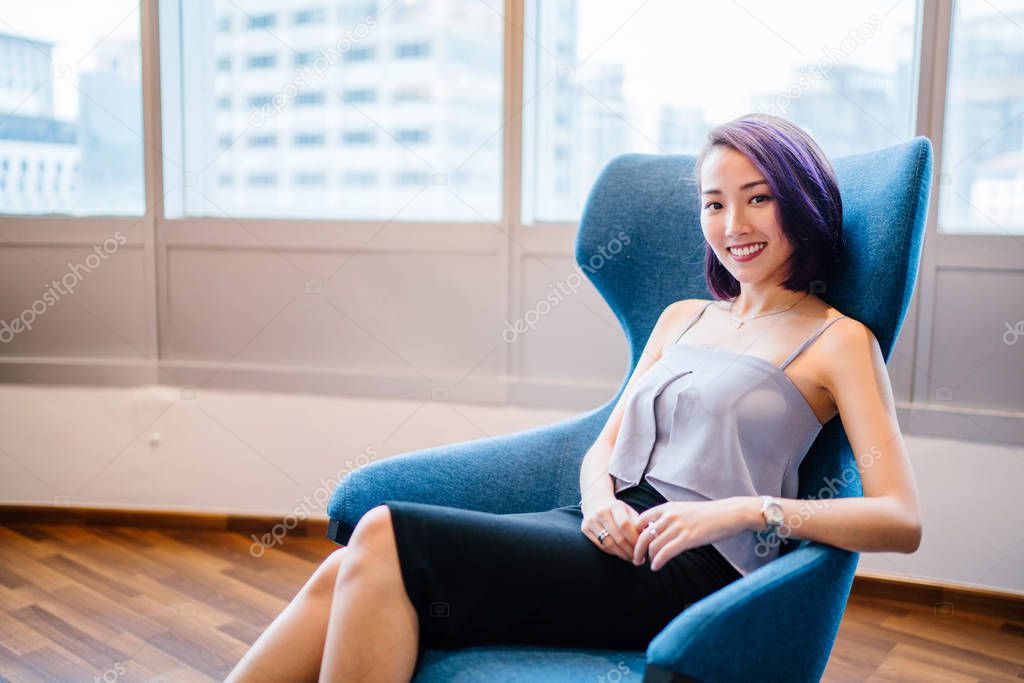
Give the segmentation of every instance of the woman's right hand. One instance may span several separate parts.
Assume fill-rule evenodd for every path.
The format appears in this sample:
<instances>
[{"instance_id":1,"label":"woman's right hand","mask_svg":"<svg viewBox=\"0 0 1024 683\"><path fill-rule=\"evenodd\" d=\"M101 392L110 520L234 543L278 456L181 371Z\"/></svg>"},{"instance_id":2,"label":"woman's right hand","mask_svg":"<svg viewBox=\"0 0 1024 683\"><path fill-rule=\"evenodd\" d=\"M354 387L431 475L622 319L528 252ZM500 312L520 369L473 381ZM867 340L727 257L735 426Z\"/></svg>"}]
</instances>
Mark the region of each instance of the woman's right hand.
<instances>
[{"instance_id":1,"label":"woman's right hand","mask_svg":"<svg viewBox=\"0 0 1024 683\"><path fill-rule=\"evenodd\" d=\"M585 501L581 506L583 516L581 530L595 545L606 553L615 555L633 564L634 548L639 536L638 527L639 513L626 503L616 497ZM602 542L598 540L598 534L605 528L609 533Z\"/></svg>"}]
</instances>

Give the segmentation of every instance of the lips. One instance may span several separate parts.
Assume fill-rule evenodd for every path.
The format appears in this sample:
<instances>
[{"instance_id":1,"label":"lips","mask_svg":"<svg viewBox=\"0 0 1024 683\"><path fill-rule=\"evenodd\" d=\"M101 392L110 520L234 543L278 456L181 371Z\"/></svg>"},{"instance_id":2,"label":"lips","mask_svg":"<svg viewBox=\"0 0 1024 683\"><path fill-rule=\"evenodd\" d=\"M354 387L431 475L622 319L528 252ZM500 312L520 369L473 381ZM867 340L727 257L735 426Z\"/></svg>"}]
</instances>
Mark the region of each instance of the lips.
<instances>
[{"instance_id":1,"label":"lips","mask_svg":"<svg viewBox=\"0 0 1024 683\"><path fill-rule=\"evenodd\" d=\"M746 258L759 253L767 246L767 242L753 242L740 245L735 245L727 248L731 255L738 258Z\"/></svg>"}]
</instances>

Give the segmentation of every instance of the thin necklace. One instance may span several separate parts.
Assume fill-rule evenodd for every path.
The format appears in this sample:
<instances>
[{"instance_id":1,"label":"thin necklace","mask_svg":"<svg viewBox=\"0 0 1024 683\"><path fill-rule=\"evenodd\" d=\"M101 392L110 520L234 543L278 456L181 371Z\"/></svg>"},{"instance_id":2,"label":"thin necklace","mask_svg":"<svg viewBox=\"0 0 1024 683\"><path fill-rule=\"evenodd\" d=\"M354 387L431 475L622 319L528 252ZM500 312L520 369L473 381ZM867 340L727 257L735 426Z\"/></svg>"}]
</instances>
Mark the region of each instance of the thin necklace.
<instances>
[{"instance_id":1,"label":"thin necklace","mask_svg":"<svg viewBox=\"0 0 1024 683\"><path fill-rule=\"evenodd\" d=\"M735 318L732 314L732 309L735 299L730 303L729 314L735 323L735 329L741 328L744 323L757 318L783 313L789 310L809 296L809 291L805 296L798 300L793 304L779 311L756 315L746 319Z\"/></svg>"}]
</instances>

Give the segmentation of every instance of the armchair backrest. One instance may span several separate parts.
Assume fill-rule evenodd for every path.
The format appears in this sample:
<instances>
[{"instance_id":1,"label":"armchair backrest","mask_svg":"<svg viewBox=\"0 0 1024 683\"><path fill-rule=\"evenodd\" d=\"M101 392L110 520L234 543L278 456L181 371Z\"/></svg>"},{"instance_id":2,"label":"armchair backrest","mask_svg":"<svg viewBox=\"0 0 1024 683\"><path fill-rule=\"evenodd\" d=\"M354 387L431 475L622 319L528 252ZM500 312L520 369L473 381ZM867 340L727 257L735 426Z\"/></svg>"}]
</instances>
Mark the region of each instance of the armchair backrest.
<instances>
[{"instance_id":1,"label":"armchair backrest","mask_svg":"<svg viewBox=\"0 0 1024 683\"><path fill-rule=\"evenodd\" d=\"M619 398L661 311L671 302L688 298L711 298L704 279L705 242L700 226L694 155L626 154L609 161L590 192L577 235L575 258L622 324L630 347L630 364L612 404ZM817 295L846 314L866 324L874 333L887 361L905 317L916 282L924 236L932 167L932 147L927 137L919 136L905 143L866 153L841 157L832 161L842 196L844 213L842 262L836 274ZM818 498L862 495L860 478L841 420L835 418L824 426L800 468L800 498Z\"/></svg>"}]
</instances>

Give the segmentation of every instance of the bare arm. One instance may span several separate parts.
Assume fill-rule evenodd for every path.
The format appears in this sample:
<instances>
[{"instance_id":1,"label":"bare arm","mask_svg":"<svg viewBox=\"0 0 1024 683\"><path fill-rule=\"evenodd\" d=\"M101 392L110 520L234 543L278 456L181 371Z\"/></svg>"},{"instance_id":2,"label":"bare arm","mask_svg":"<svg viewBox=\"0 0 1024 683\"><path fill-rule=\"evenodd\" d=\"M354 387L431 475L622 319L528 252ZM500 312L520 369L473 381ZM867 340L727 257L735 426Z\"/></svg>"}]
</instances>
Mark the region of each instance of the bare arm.
<instances>
[{"instance_id":1,"label":"bare arm","mask_svg":"<svg viewBox=\"0 0 1024 683\"><path fill-rule=\"evenodd\" d=\"M698 300L683 300L675 302L664 309L650 334L640 358L626 386L598 437L583 459L580 474L581 501L597 500L614 498L614 483L608 472L608 465L622 421L626 404L634 391L638 378L660 360L662 349L685 315L695 315Z\"/></svg>"},{"instance_id":2,"label":"bare arm","mask_svg":"<svg viewBox=\"0 0 1024 683\"><path fill-rule=\"evenodd\" d=\"M844 362L832 364L825 381L826 387L834 398L856 460L856 466L862 480L864 497L820 500L780 499L786 522L779 535L817 541L857 552L915 552L920 544L922 532L918 494L908 454L897 421L891 387L879 344L869 329L858 321L846 319L833 324L835 334L822 335L823 351L833 358L842 358ZM758 498L738 497L731 500L744 528L761 531L765 527ZM829 483L822 481L820 486L825 489Z\"/></svg>"}]
</instances>

